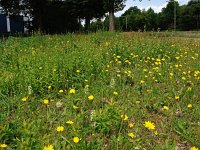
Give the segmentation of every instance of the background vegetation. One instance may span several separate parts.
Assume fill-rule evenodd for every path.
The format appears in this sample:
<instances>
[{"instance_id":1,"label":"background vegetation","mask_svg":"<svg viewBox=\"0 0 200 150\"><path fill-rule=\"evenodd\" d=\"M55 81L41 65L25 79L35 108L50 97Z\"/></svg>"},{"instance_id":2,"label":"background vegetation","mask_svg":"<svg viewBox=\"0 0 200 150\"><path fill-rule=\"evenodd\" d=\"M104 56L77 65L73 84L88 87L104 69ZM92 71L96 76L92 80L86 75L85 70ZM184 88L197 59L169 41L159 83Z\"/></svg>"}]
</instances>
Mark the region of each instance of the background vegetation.
<instances>
[{"instance_id":1,"label":"background vegetation","mask_svg":"<svg viewBox=\"0 0 200 150\"><path fill-rule=\"evenodd\" d=\"M3 13L12 15L23 14L30 17L31 22L29 25L30 30L40 31L44 33L64 33L68 32L89 31L94 31L101 30L105 31L109 30L112 31L116 30L121 31L135 31L142 30L140 31L165 30L172 30L174 27L174 9L176 9L176 26L177 30L199 30L200 10L200 4L199 0L189 0L187 5L180 6L178 2L173 0L169 0L167 6L159 13L155 13L153 9L145 10L141 10L136 7L132 7L127 10L122 16L114 18L114 13L123 9L125 5L125 0L83 0L85 1L77 0L43 0L42 2L39 0L0 0L0 5L3 9ZM82 26L84 20L85 22L85 27Z\"/></svg>"}]
</instances>

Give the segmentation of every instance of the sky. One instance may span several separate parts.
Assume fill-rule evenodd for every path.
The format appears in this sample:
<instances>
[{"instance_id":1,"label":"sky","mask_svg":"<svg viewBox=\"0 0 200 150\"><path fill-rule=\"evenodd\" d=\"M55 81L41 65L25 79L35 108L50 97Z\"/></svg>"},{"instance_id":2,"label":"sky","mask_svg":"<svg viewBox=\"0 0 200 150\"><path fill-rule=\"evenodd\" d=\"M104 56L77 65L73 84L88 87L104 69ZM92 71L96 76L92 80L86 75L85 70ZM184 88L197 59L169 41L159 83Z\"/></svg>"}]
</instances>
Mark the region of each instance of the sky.
<instances>
[{"instance_id":1,"label":"sky","mask_svg":"<svg viewBox=\"0 0 200 150\"><path fill-rule=\"evenodd\" d=\"M160 12L162 8L166 6L168 2L166 1L168 0L142 0L141 2L138 0L127 0L125 4L126 6L123 10L116 13L114 14L117 16L121 16L121 14L123 14L127 9L131 7L136 6L140 9L147 9L151 7L155 12ZM188 3L189 0L177 0L179 3L179 5L183 5Z\"/></svg>"}]
</instances>

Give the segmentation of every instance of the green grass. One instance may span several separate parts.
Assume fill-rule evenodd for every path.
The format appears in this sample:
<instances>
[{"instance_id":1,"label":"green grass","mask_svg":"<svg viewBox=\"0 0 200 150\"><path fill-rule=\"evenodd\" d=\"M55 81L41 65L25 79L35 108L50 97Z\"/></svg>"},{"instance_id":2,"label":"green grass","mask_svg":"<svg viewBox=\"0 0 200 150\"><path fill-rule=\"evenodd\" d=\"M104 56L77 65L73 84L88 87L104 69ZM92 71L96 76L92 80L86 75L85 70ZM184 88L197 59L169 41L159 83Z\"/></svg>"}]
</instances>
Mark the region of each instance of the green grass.
<instances>
[{"instance_id":1,"label":"green grass","mask_svg":"<svg viewBox=\"0 0 200 150\"><path fill-rule=\"evenodd\" d=\"M41 36L37 35L25 38L18 38L10 37L6 40L0 41L0 136L0 143L7 145L7 149L32 150L39 150L48 145L52 145L55 150L76 149L92 149L96 150L101 149L122 149L126 150L133 149L163 150L176 149L189 149L194 146L197 148L200 147L200 116L200 45L200 41L174 38L161 38L155 34L154 36L141 33L124 34L116 33L103 33L84 35L75 35L71 34L67 35ZM155 129L148 129L143 124L149 121L155 125ZM63 126L64 129L61 133L56 130L58 126ZM80 140L78 143L74 143L73 138L77 136ZM75 94L69 94L70 89L75 89ZM92 101L87 98L91 95L95 96ZM71 125L66 123L68 120L74 121ZM45 99L49 100L49 104L44 104ZM130 128L129 124L135 124Z\"/></svg>"}]
</instances>

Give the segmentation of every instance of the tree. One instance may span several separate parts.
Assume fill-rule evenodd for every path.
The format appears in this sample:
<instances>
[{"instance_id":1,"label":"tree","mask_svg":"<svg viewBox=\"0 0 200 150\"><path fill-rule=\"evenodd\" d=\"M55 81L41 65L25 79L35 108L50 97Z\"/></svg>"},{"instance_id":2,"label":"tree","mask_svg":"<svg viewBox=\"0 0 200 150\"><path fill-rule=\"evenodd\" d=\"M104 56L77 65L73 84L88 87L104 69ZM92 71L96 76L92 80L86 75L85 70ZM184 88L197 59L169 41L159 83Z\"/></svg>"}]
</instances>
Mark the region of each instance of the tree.
<instances>
[{"instance_id":1,"label":"tree","mask_svg":"<svg viewBox=\"0 0 200 150\"><path fill-rule=\"evenodd\" d=\"M103 0L104 4L104 7L107 13L108 11L109 15L109 31L114 31L115 29L114 15L114 11L115 12L122 10L125 6L124 4L126 0Z\"/></svg>"}]
</instances>

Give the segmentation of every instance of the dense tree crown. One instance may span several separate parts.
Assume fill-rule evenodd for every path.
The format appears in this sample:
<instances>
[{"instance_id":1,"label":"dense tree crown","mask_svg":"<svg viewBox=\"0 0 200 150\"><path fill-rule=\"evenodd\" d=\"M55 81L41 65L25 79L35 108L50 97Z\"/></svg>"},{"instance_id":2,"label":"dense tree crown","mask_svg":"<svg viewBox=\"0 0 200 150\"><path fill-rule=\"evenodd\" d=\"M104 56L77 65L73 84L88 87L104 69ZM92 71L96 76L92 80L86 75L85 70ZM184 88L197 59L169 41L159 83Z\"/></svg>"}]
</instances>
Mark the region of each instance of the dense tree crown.
<instances>
[{"instance_id":1,"label":"dense tree crown","mask_svg":"<svg viewBox=\"0 0 200 150\"><path fill-rule=\"evenodd\" d=\"M95 31L100 29L103 30L108 30L112 31L117 30L126 31L149 30L173 30L175 26L177 30L198 30L200 25L199 26L200 14L200 0L190 0L187 5L180 6L178 1L170 0L165 8L164 7L160 13L155 13L153 9L141 10L135 6L130 8L123 13L120 17L115 17L114 13L123 9L125 5L126 0L0 0L0 6L5 14L14 15L22 14L30 17L30 19L35 30L40 30L46 33L61 33L79 31L85 29L86 31L91 30ZM85 20L85 24L83 28L83 20Z\"/></svg>"}]
</instances>

